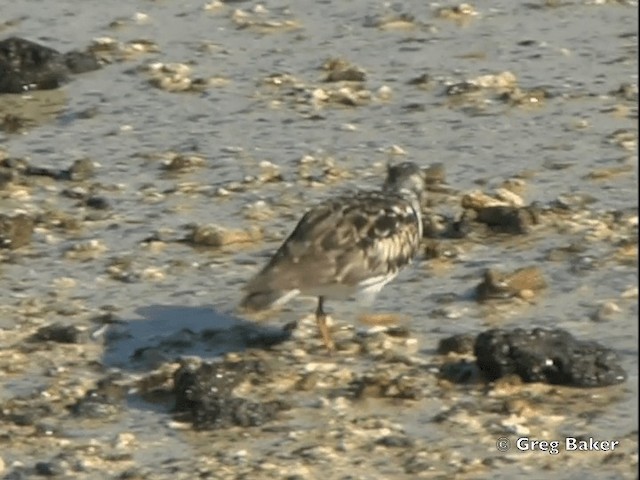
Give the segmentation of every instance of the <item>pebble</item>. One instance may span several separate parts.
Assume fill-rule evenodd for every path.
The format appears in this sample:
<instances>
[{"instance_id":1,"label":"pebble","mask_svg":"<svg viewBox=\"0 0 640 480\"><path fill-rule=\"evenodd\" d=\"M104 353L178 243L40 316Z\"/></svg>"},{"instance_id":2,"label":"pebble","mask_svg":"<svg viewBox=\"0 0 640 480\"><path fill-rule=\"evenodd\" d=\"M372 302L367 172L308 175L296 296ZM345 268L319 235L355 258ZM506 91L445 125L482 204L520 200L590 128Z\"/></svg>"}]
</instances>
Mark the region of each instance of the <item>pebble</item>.
<instances>
[{"instance_id":1,"label":"pebble","mask_svg":"<svg viewBox=\"0 0 640 480\"><path fill-rule=\"evenodd\" d=\"M231 229L212 224L210 225L197 226L193 228L187 240L195 245L218 247L222 247L235 244L248 243L254 243L261 240L263 237L262 231L256 227L251 227L247 230L235 229Z\"/></svg>"},{"instance_id":2,"label":"pebble","mask_svg":"<svg viewBox=\"0 0 640 480\"><path fill-rule=\"evenodd\" d=\"M612 320L614 318L622 311L620 307L615 303L611 301L607 301L600 306L596 311L593 316L593 320L599 322Z\"/></svg>"},{"instance_id":3,"label":"pebble","mask_svg":"<svg viewBox=\"0 0 640 480\"><path fill-rule=\"evenodd\" d=\"M128 449L133 446L137 445L137 440L135 434L128 432L121 432L123 433L118 433L112 442L112 446L116 449L121 450Z\"/></svg>"}]
</instances>

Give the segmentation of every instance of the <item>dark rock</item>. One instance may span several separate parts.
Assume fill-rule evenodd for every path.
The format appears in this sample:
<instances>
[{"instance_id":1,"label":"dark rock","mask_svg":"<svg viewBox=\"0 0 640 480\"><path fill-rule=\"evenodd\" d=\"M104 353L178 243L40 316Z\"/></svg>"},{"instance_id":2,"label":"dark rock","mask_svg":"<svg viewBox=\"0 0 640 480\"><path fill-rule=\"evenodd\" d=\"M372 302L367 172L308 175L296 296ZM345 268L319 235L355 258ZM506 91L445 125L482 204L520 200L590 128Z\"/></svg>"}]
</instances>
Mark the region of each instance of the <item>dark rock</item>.
<instances>
[{"instance_id":1,"label":"dark rock","mask_svg":"<svg viewBox=\"0 0 640 480\"><path fill-rule=\"evenodd\" d=\"M478 92L482 88L477 85L473 83L465 81L448 86L445 91L446 95L450 96L454 96L472 93Z\"/></svg>"},{"instance_id":2,"label":"dark rock","mask_svg":"<svg viewBox=\"0 0 640 480\"><path fill-rule=\"evenodd\" d=\"M110 202L107 198L100 196L91 196L84 201L87 207L99 210L107 210L111 208Z\"/></svg>"},{"instance_id":3,"label":"dark rock","mask_svg":"<svg viewBox=\"0 0 640 480\"><path fill-rule=\"evenodd\" d=\"M424 104L419 103L415 102L411 102L411 103L406 104L401 107L403 111L410 113L415 112L422 112L426 111L426 108Z\"/></svg>"},{"instance_id":4,"label":"dark rock","mask_svg":"<svg viewBox=\"0 0 640 480\"><path fill-rule=\"evenodd\" d=\"M475 338L473 335L465 334L459 334L440 340L437 350L438 354L445 355L451 352L459 354L471 354L473 351L475 342Z\"/></svg>"},{"instance_id":5,"label":"dark rock","mask_svg":"<svg viewBox=\"0 0 640 480\"><path fill-rule=\"evenodd\" d=\"M366 78L366 74L361 70L356 67L350 67L348 68L340 69L331 71L327 76L325 80L327 82L352 81L355 82L363 82Z\"/></svg>"},{"instance_id":6,"label":"dark rock","mask_svg":"<svg viewBox=\"0 0 640 480\"><path fill-rule=\"evenodd\" d=\"M55 323L39 328L37 332L31 337L32 341L50 341L60 343L82 343L88 339L87 333L73 325L64 325L57 323Z\"/></svg>"},{"instance_id":7,"label":"dark rock","mask_svg":"<svg viewBox=\"0 0 640 480\"><path fill-rule=\"evenodd\" d=\"M19 214L12 217L0 214L0 248L16 249L29 244L31 240L34 227L34 220L24 214Z\"/></svg>"},{"instance_id":8,"label":"dark rock","mask_svg":"<svg viewBox=\"0 0 640 480\"><path fill-rule=\"evenodd\" d=\"M0 41L0 93L21 93L25 91L41 89L54 89L59 87L68 80L69 74L90 71L100 67L94 56L89 53L72 52L64 55L53 49L18 37L10 37Z\"/></svg>"},{"instance_id":9,"label":"dark rock","mask_svg":"<svg viewBox=\"0 0 640 480\"><path fill-rule=\"evenodd\" d=\"M2 409L0 411L0 419L4 423L9 422L21 426L34 426L44 418L54 413L53 407L47 399L28 397L26 398L14 398L3 403Z\"/></svg>"},{"instance_id":10,"label":"dark rock","mask_svg":"<svg viewBox=\"0 0 640 480\"><path fill-rule=\"evenodd\" d=\"M57 169L33 166L24 161L15 168L25 175L34 176L43 176L50 177L57 180L63 180L80 181L85 180L93 176L95 172L95 168L92 161L89 159L81 159L76 161L67 169Z\"/></svg>"},{"instance_id":11,"label":"dark rock","mask_svg":"<svg viewBox=\"0 0 640 480\"><path fill-rule=\"evenodd\" d=\"M95 418L102 418L109 417L119 412L125 398L127 387L117 383L120 379L118 375L112 375L98 381L95 389L88 390L84 396L68 407L69 411L73 414L80 417Z\"/></svg>"},{"instance_id":12,"label":"dark rock","mask_svg":"<svg viewBox=\"0 0 640 480\"><path fill-rule=\"evenodd\" d=\"M556 200L551 203L552 207L562 211L576 211L584 209L593 203L597 203L598 199L589 193L576 192L557 196Z\"/></svg>"},{"instance_id":13,"label":"dark rock","mask_svg":"<svg viewBox=\"0 0 640 480\"><path fill-rule=\"evenodd\" d=\"M609 93L610 94L625 100L636 102L638 101L638 86L631 83L622 83L619 88Z\"/></svg>"},{"instance_id":14,"label":"dark rock","mask_svg":"<svg viewBox=\"0 0 640 480\"><path fill-rule=\"evenodd\" d=\"M120 474L118 478L122 480L140 480L154 477L152 470L142 467L132 467L127 469Z\"/></svg>"},{"instance_id":15,"label":"dark rock","mask_svg":"<svg viewBox=\"0 0 640 480\"><path fill-rule=\"evenodd\" d=\"M75 160L69 169L65 171L67 176L69 180L80 181L88 179L94 176L95 172L95 167L93 161L87 158Z\"/></svg>"},{"instance_id":16,"label":"dark rock","mask_svg":"<svg viewBox=\"0 0 640 480\"><path fill-rule=\"evenodd\" d=\"M28 471L27 467L23 465L18 465L1 479L5 480L27 480L32 477Z\"/></svg>"},{"instance_id":17,"label":"dark rock","mask_svg":"<svg viewBox=\"0 0 640 480\"><path fill-rule=\"evenodd\" d=\"M505 233L520 234L524 234L530 232L531 226L539 223L539 215L538 208L534 205L522 208L507 206L490 206L484 207L475 211L475 221L486 224L493 230Z\"/></svg>"},{"instance_id":18,"label":"dark rock","mask_svg":"<svg viewBox=\"0 0 640 480\"><path fill-rule=\"evenodd\" d=\"M494 329L480 334L476 339L474 351L478 366L488 380L492 381L507 375L517 374L524 382L539 382L580 387L597 387L617 384L626 380L626 374L620 364L618 356L612 351L595 342L578 340L565 330L557 329L510 330Z\"/></svg>"},{"instance_id":19,"label":"dark rock","mask_svg":"<svg viewBox=\"0 0 640 480\"><path fill-rule=\"evenodd\" d=\"M388 435L378 439L375 443L382 446L394 448L405 448L413 446L416 442L411 438L406 436L396 435Z\"/></svg>"},{"instance_id":20,"label":"dark rock","mask_svg":"<svg viewBox=\"0 0 640 480\"><path fill-rule=\"evenodd\" d=\"M328 71L325 81L330 82L350 81L351 82L364 82L366 78L366 73L358 67L353 65L346 61L341 59L329 59L323 66L324 69Z\"/></svg>"},{"instance_id":21,"label":"dark rock","mask_svg":"<svg viewBox=\"0 0 640 480\"><path fill-rule=\"evenodd\" d=\"M427 73L425 73L417 77L412 78L406 82L408 85L423 86L432 85L434 82L433 78Z\"/></svg>"},{"instance_id":22,"label":"dark rock","mask_svg":"<svg viewBox=\"0 0 640 480\"><path fill-rule=\"evenodd\" d=\"M9 157L0 159L0 166L17 174L25 172L29 165L27 159L23 158Z\"/></svg>"},{"instance_id":23,"label":"dark rock","mask_svg":"<svg viewBox=\"0 0 640 480\"><path fill-rule=\"evenodd\" d=\"M14 171L8 168L0 167L0 189L4 189L14 181L17 177Z\"/></svg>"},{"instance_id":24,"label":"dark rock","mask_svg":"<svg viewBox=\"0 0 640 480\"><path fill-rule=\"evenodd\" d=\"M458 239L466 237L472 230L471 224L464 215L459 219L449 216L433 213L426 213L423 217L423 237L437 239L435 238Z\"/></svg>"},{"instance_id":25,"label":"dark rock","mask_svg":"<svg viewBox=\"0 0 640 480\"><path fill-rule=\"evenodd\" d=\"M196 429L212 429L239 426L245 427L262 425L271 420L287 406L280 401L259 402L235 396L232 390L243 381L255 382L266 376L269 369L266 363L260 360L244 360L239 362L205 363L198 366L184 365L174 373L174 390L176 397L175 410L179 419L190 421Z\"/></svg>"},{"instance_id":26,"label":"dark rock","mask_svg":"<svg viewBox=\"0 0 640 480\"><path fill-rule=\"evenodd\" d=\"M350 386L356 398L380 397L417 400L423 397L423 391L416 378L412 375L402 373L394 375L387 370L379 370L379 371L368 373L352 381Z\"/></svg>"},{"instance_id":27,"label":"dark rock","mask_svg":"<svg viewBox=\"0 0 640 480\"><path fill-rule=\"evenodd\" d=\"M87 52L72 51L65 54L64 53L63 60L70 72L76 74L90 72L102 67L95 56Z\"/></svg>"},{"instance_id":28,"label":"dark rock","mask_svg":"<svg viewBox=\"0 0 640 480\"><path fill-rule=\"evenodd\" d=\"M43 476L47 476L51 477L61 475L64 471L63 465L59 462L37 462L35 465L34 472L36 475Z\"/></svg>"},{"instance_id":29,"label":"dark rock","mask_svg":"<svg viewBox=\"0 0 640 480\"><path fill-rule=\"evenodd\" d=\"M476 363L465 360L454 362L448 362L442 365L439 370L439 378L458 384L470 383L478 380L479 375Z\"/></svg>"},{"instance_id":30,"label":"dark rock","mask_svg":"<svg viewBox=\"0 0 640 480\"><path fill-rule=\"evenodd\" d=\"M538 267L533 266L526 267L507 273L492 269L487 269L484 274L484 279L476 288L476 297L478 301L484 301L492 299L506 299L516 297L520 297L525 299L529 299L537 292L547 286L541 271Z\"/></svg>"},{"instance_id":31,"label":"dark rock","mask_svg":"<svg viewBox=\"0 0 640 480\"><path fill-rule=\"evenodd\" d=\"M51 89L58 88L67 78L69 72L60 53L52 49L27 40L16 37L11 37L0 41L0 93L20 93L34 89Z\"/></svg>"}]
</instances>

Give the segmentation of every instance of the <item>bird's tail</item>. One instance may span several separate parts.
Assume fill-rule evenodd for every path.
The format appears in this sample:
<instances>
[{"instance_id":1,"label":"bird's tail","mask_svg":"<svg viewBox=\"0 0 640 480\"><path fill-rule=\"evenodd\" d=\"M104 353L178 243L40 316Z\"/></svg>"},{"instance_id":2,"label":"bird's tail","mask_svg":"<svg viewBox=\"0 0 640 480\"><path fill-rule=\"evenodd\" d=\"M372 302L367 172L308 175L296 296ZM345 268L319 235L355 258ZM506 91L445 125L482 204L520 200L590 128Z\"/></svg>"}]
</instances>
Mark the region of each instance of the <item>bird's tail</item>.
<instances>
[{"instance_id":1,"label":"bird's tail","mask_svg":"<svg viewBox=\"0 0 640 480\"><path fill-rule=\"evenodd\" d=\"M284 304L301 292L297 289L285 291L280 290L264 289L248 290L240 303L240 307L242 310L251 312L260 311L276 307Z\"/></svg>"}]
</instances>

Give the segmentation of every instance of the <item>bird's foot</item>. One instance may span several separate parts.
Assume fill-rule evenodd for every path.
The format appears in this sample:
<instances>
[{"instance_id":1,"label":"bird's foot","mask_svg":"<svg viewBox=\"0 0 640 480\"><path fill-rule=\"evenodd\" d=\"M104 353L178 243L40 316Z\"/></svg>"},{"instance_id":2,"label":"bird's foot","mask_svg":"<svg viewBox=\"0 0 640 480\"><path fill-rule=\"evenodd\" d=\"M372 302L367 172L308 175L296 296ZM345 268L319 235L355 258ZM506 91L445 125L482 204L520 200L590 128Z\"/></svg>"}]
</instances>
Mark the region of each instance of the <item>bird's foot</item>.
<instances>
[{"instance_id":1,"label":"bird's foot","mask_svg":"<svg viewBox=\"0 0 640 480\"><path fill-rule=\"evenodd\" d=\"M335 352L335 344L332 338L329 328L327 324L327 319L326 315L318 315L317 318L317 324L320 331L323 342L327 350L330 355Z\"/></svg>"}]
</instances>

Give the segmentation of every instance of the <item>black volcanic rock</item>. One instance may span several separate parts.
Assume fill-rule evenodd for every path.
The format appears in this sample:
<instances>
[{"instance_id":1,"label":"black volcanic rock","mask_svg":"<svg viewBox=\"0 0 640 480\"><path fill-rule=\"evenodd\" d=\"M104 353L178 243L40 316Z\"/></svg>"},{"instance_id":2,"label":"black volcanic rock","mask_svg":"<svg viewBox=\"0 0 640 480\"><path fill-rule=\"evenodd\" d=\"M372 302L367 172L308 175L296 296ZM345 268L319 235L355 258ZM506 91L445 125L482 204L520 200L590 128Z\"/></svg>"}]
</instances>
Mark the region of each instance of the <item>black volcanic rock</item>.
<instances>
[{"instance_id":1,"label":"black volcanic rock","mask_svg":"<svg viewBox=\"0 0 640 480\"><path fill-rule=\"evenodd\" d=\"M617 384L625 381L627 377L615 352L595 342L578 340L565 330L559 329L537 329L532 330L516 329L512 330L494 329L479 334L476 339L474 351L479 369L491 381L510 374L516 374L526 382L539 382L580 387L597 387Z\"/></svg>"},{"instance_id":2,"label":"black volcanic rock","mask_svg":"<svg viewBox=\"0 0 640 480\"><path fill-rule=\"evenodd\" d=\"M10 37L0 41L0 93L22 93L29 90L54 89L59 87L68 80L70 73L80 73L98 69L100 65L96 58L90 53L74 51L64 54L53 49L19 37Z\"/></svg>"},{"instance_id":3,"label":"black volcanic rock","mask_svg":"<svg viewBox=\"0 0 640 480\"><path fill-rule=\"evenodd\" d=\"M187 364L174 373L174 392L176 396L175 410L179 419L190 421L196 429L212 429L239 426L245 427L262 425L275 418L278 412L287 406L277 400L264 402L241 397L233 393L235 388L243 381L258 382L267 374L269 367L264 361L247 361L231 362L227 361L223 363L204 363L196 367Z\"/></svg>"}]
</instances>

